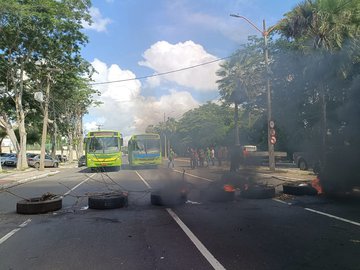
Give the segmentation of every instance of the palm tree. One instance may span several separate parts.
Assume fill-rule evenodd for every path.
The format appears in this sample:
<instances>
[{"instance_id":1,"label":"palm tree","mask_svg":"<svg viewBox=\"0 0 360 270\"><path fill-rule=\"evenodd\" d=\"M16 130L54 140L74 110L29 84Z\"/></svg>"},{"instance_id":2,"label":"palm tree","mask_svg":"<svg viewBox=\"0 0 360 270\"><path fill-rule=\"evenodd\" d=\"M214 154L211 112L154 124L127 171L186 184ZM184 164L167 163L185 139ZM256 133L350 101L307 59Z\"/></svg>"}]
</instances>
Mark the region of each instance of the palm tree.
<instances>
[{"instance_id":1,"label":"palm tree","mask_svg":"<svg viewBox=\"0 0 360 270\"><path fill-rule=\"evenodd\" d=\"M235 109L234 114L235 145L239 145L239 130L238 126L239 112L239 105L242 103L248 102L256 98L260 93L265 91L263 82L264 66L261 48L259 45L259 41L251 36L250 42L236 53L227 61L220 64L220 68L216 74L222 78L217 81L219 92L222 101L227 105L234 104Z\"/></svg>"},{"instance_id":2,"label":"palm tree","mask_svg":"<svg viewBox=\"0 0 360 270\"><path fill-rule=\"evenodd\" d=\"M326 145L327 115L327 100L326 93L329 92L329 85L325 82L338 71L331 70L326 63L334 52L338 51L342 48L346 41L355 37L359 32L359 17L360 5L358 0L308 0L301 3L286 15L277 28L282 35L292 40L295 45L306 53L316 57L317 64L307 70L308 72L313 73L321 68L325 71L315 80L318 81L316 89L320 96L322 120L322 139L323 153ZM322 68L327 65L326 69Z\"/></svg>"}]
</instances>

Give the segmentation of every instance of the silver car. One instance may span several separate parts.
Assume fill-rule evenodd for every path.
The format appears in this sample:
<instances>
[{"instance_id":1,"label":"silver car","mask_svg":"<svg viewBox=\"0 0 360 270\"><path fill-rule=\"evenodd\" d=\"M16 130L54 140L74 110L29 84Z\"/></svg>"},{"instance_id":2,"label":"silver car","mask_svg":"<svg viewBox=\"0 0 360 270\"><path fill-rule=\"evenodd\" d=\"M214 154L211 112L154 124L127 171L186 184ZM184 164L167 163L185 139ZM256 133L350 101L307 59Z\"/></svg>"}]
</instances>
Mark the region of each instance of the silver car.
<instances>
[{"instance_id":1,"label":"silver car","mask_svg":"<svg viewBox=\"0 0 360 270\"><path fill-rule=\"evenodd\" d=\"M11 154L8 154L4 157L0 158L2 159L1 164L7 166L16 166L17 164L17 155L13 153L9 153Z\"/></svg>"},{"instance_id":2,"label":"silver car","mask_svg":"<svg viewBox=\"0 0 360 270\"><path fill-rule=\"evenodd\" d=\"M55 168L59 166L59 160L57 159L52 158L50 155L45 155L44 166L47 167L53 167ZM28 165L33 167L37 169L40 167L40 155L36 155L36 156L29 158L28 159Z\"/></svg>"}]
</instances>

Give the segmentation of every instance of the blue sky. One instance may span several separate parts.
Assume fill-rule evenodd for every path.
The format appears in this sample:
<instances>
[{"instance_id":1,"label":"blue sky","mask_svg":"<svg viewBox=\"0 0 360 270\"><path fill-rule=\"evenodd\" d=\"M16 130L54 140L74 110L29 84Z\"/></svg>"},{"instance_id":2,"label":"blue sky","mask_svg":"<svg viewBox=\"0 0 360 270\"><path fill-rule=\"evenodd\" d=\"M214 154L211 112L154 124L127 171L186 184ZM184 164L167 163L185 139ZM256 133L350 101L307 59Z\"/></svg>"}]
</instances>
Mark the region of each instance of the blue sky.
<instances>
[{"instance_id":1,"label":"blue sky","mask_svg":"<svg viewBox=\"0 0 360 270\"><path fill-rule=\"evenodd\" d=\"M300 1L290 0L239 0L235 1L217 0L94 0L91 12L94 22L84 30L90 39L83 51L83 56L99 71L94 76L95 82L101 82L139 77L195 65L231 55L238 47L246 41L248 35L260 34L243 20L231 17L231 13L239 14L248 18L261 28L263 18L267 23L267 27L275 24ZM163 119L164 115L178 118L189 109L196 107L209 100L215 100L218 96L215 82L217 78L215 74L219 62L205 66L169 75L156 77L146 80L139 80L95 86L102 94L100 100L104 103L99 107L90 109L84 120L86 130L95 128L95 124L102 124L103 128L120 130L127 136L133 133L142 132L148 124L156 124Z\"/></svg>"}]
</instances>

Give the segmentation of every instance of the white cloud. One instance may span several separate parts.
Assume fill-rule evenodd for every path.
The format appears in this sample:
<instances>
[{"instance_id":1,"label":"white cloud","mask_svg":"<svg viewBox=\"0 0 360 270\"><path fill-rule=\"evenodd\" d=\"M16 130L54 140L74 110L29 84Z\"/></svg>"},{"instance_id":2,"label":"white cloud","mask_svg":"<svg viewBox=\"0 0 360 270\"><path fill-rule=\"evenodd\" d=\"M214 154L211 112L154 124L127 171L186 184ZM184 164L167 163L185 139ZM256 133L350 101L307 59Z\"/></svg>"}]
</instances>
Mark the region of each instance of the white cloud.
<instances>
[{"instance_id":1,"label":"white cloud","mask_svg":"<svg viewBox=\"0 0 360 270\"><path fill-rule=\"evenodd\" d=\"M94 7L91 7L89 11L93 21L91 25L84 23L84 28L87 29L94 30L98 32L106 32L107 30L107 25L111 23L111 19L107 18L103 18L103 16L98 8Z\"/></svg>"},{"instance_id":2,"label":"white cloud","mask_svg":"<svg viewBox=\"0 0 360 270\"><path fill-rule=\"evenodd\" d=\"M86 131L97 129L97 124L101 124L103 129L113 129L120 130L125 136L136 133L144 132L147 126L153 124L157 124L163 120L164 114L168 117L172 117L179 118L182 114L191 109L200 105L192 96L188 91L182 91L170 90L169 93L160 97L145 97L141 95L141 82L137 80L132 80L124 82L97 85L93 86L102 93L98 98L103 104L98 107L94 107L90 109L87 117L92 119L84 124ZM118 80L135 78L135 74L129 70L122 70L119 66L114 64L110 66L96 58L92 63L93 67L97 70L93 77L96 82L101 82Z\"/></svg>"},{"instance_id":3,"label":"white cloud","mask_svg":"<svg viewBox=\"0 0 360 270\"><path fill-rule=\"evenodd\" d=\"M161 73L180 69L212 61L217 59L217 57L206 52L202 46L191 41L187 41L182 43L171 44L166 41L159 41L152 45L143 55L144 61L139 62L140 65L148 67L152 69L157 73ZM163 81L165 80L174 82L181 86L189 87L201 91L217 91L216 79L217 80L216 72L219 68L219 61L211 64L206 65L190 69L161 76L156 79L152 78L148 81L149 85L155 86L159 85L159 80Z\"/></svg>"}]
</instances>

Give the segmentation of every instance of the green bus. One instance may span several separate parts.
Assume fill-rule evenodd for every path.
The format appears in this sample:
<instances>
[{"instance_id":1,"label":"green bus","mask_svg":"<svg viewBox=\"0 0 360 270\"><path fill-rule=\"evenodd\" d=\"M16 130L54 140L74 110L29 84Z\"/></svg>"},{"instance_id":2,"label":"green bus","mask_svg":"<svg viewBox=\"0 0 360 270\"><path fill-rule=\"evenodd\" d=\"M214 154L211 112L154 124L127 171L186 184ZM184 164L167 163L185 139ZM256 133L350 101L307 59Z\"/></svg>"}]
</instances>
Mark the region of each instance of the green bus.
<instances>
[{"instance_id":1,"label":"green bus","mask_svg":"<svg viewBox=\"0 0 360 270\"><path fill-rule=\"evenodd\" d=\"M107 167L121 167L122 163L122 158L121 147L123 144L123 139L121 133L117 131L108 130L104 131L91 131L86 135L85 140L85 146L86 166L91 169Z\"/></svg>"},{"instance_id":2,"label":"green bus","mask_svg":"<svg viewBox=\"0 0 360 270\"><path fill-rule=\"evenodd\" d=\"M128 158L130 167L141 166L147 166L145 165L156 166L162 164L161 146L160 141L160 136L157 134L147 133L145 134L140 134L132 136L128 143Z\"/></svg>"}]
</instances>

